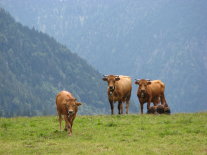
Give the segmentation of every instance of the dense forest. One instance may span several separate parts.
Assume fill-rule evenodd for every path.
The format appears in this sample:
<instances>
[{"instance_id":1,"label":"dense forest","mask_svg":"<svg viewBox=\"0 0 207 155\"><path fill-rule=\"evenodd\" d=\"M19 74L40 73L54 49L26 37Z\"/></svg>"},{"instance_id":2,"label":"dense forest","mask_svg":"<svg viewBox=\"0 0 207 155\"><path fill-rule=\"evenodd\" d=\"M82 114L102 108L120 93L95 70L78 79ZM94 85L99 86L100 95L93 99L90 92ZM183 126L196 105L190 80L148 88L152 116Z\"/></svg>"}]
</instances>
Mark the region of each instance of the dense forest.
<instances>
[{"instance_id":1,"label":"dense forest","mask_svg":"<svg viewBox=\"0 0 207 155\"><path fill-rule=\"evenodd\" d=\"M207 106L206 101L207 83L206 79L207 75L207 15L207 0L155 0L143 0L135 1L115 0L108 2L101 0L84 0L80 1L72 0L55 0L33 1L23 0L19 1L11 0L2 0L0 3L4 8L8 9L17 20L32 28L33 26L40 31L48 33L87 61L100 72L104 74L120 74L129 75L133 78L161 79L166 85L166 98L173 112L193 112L207 110ZM133 98L137 103L137 98L135 94L136 85L133 90Z\"/></svg>"},{"instance_id":2,"label":"dense forest","mask_svg":"<svg viewBox=\"0 0 207 155\"><path fill-rule=\"evenodd\" d=\"M4 9L0 9L0 116L6 116L6 117L23 115L27 116L40 115L52 115L56 114L55 99L57 92L64 90L68 90L73 93L76 98L83 103L79 112L81 114L99 114L108 112L108 103L106 93L106 84L101 81L102 75L96 71L82 59L65 47L47 35L34 29L31 29L16 22Z\"/></svg>"}]
</instances>

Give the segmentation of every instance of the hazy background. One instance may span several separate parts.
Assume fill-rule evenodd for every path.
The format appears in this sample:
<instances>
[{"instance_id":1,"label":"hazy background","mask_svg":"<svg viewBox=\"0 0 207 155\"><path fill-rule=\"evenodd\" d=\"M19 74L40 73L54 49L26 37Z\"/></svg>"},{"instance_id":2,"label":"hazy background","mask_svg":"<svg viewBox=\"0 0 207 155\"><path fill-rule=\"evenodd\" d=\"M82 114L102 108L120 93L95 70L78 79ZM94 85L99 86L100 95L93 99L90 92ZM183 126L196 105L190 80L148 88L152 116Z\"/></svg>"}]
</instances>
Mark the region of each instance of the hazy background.
<instances>
[{"instance_id":1,"label":"hazy background","mask_svg":"<svg viewBox=\"0 0 207 155\"><path fill-rule=\"evenodd\" d=\"M134 1L118 0L52 0L40 0L36 1L32 0L23 0L19 1L13 0L0 0L0 6L9 12L18 22L42 32L48 34L82 58L101 74L118 74L131 76L134 81L135 78L160 79L166 84L166 90L165 92L167 101L173 112L195 112L207 110L207 83L206 79L207 75L207 0L155 0L138 0ZM134 85L132 97L132 102L138 103L136 95L137 86ZM99 96L104 96L100 92ZM108 102L104 104L108 107Z\"/></svg>"}]
</instances>

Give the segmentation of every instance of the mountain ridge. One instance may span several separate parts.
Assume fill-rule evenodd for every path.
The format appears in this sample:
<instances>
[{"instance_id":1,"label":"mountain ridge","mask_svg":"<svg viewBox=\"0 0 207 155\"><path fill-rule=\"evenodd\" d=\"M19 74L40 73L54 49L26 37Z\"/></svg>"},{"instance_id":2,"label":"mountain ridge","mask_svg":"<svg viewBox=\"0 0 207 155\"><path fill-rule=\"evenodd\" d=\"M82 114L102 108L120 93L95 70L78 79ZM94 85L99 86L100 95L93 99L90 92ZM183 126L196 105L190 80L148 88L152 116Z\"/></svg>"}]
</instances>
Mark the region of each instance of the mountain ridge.
<instances>
[{"instance_id":1,"label":"mountain ridge","mask_svg":"<svg viewBox=\"0 0 207 155\"><path fill-rule=\"evenodd\" d=\"M75 54L70 52L66 47L58 43L52 38L45 34L34 29L30 29L15 22L13 18L6 12L2 9L0 9L0 27L1 25L0 36L1 43L0 50L0 70L1 74L0 79L0 116L19 116L48 115L55 114L55 95L63 89L72 92L77 99L83 103L83 108L80 108L80 114L87 114L106 113L106 94L104 97L105 87L101 80L101 74L96 71L83 60Z\"/></svg>"},{"instance_id":2,"label":"mountain ridge","mask_svg":"<svg viewBox=\"0 0 207 155\"><path fill-rule=\"evenodd\" d=\"M157 1L145 1L127 2L123 0L115 1L108 3L104 1L92 1L87 0L81 1L44 1L44 4L27 1L16 2L3 0L0 4L9 10L18 20L31 27L33 26L41 31L46 32L69 47L81 57L85 59L100 72L104 74L119 74L128 75L134 78L161 79L166 85L166 98L173 112L194 112L206 109L206 100L205 93L207 90L207 84L205 78L207 75L207 48L206 44L207 40L207 23L206 19L207 9L207 2L204 0L199 1L194 0L172 1L161 0ZM136 95L133 95L133 100L138 103ZM133 94L136 94L136 86L133 86Z\"/></svg>"}]
</instances>

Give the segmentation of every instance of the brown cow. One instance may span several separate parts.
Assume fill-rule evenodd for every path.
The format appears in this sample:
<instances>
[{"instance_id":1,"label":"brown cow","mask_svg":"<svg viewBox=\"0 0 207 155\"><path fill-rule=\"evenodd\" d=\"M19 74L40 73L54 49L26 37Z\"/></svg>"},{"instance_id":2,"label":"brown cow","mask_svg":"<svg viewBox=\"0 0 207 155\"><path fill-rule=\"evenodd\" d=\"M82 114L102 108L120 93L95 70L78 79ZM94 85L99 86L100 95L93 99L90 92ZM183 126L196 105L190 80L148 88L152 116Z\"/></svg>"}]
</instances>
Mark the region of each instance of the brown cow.
<instances>
[{"instance_id":1,"label":"brown cow","mask_svg":"<svg viewBox=\"0 0 207 155\"><path fill-rule=\"evenodd\" d=\"M61 129L62 115L64 115L65 123L65 128L66 132L68 129L68 135L71 136L72 134L72 130L73 122L76 116L76 114L78 110L78 106L82 104L76 100L70 92L64 91L62 91L58 93L56 97L56 102L57 110L59 117L59 119L60 131Z\"/></svg>"},{"instance_id":2,"label":"brown cow","mask_svg":"<svg viewBox=\"0 0 207 155\"><path fill-rule=\"evenodd\" d=\"M167 107L168 106L165 99L164 92L165 88L165 84L162 81L158 80L151 81L143 79L139 80L136 80L135 83L136 84L140 85L139 86L137 93L138 98L140 103L141 108L141 112L143 115L143 104L147 102L147 108L149 111L150 105L150 104L152 101L155 107L160 101L161 99L161 104L165 106L163 107Z\"/></svg>"},{"instance_id":3,"label":"brown cow","mask_svg":"<svg viewBox=\"0 0 207 155\"><path fill-rule=\"evenodd\" d=\"M162 114L170 114L171 112L170 107L168 106L158 105L156 109L157 111L157 113Z\"/></svg>"},{"instance_id":4,"label":"brown cow","mask_svg":"<svg viewBox=\"0 0 207 155\"><path fill-rule=\"evenodd\" d=\"M170 114L171 112L169 106L168 107L164 107L164 106L160 104L161 105L156 106L152 106L147 110L147 114Z\"/></svg>"},{"instance_id":5,"label":"brown cow","mask_svg":"<svg viewBox=\"0 0 207 155\"><path fill-rule=\"evenodd\" d=\"M118 101L118 112L119 114L123 114L123 107L122 102L126 102L126 114L128 114L129 103L131 95L132 85L131 78L127 76L125 76L119 75L121 76L113 75L107 75L109 76L104 76L103 80L108 82L108 98L111 108L111 113L113 116L114 112L114 103Z\"/></svg>"}]
</instances>

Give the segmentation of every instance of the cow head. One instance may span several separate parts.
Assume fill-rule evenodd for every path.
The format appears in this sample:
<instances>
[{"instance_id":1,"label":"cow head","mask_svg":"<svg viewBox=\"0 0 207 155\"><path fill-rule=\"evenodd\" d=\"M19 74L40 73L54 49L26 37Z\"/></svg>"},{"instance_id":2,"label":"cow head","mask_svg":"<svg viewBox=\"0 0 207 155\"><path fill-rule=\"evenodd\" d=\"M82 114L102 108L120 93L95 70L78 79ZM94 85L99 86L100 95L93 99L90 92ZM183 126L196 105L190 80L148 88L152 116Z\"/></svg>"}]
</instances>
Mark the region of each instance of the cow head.
<instances>
[{"instance_id":1,"label":"cow head","mask_svg":"<svg viewBox=\"0 0 207 155\"><path fill-rule=\"evenodd\" d=\"M139 85L138 92L139 93L141 98L145 98L145 96L147 92L147 86L151 84L151 81L150 80L140 79L142 80L137 80L136 79L135 84Z\"/></svg>"},{"instance_id":2,"label":"cow head","mask_svg":"<svg viewBox=\"0 0 207 155\"><path fill-rule=\"evenodd\" d=\"M115 89L115 85L116 81L119 81L120 79L120 77L116 75L107 75L106 77L106 74L103 78L103 81L107 81L108 83L108 89L110 93L110 95L112 95Z\"/></svg>"},{"instance_id":3,"label":"cow head","mask_svg":"<svg viewBox=\"0 0 207 155\"><path fill-rule=\"evenodd\" d=\"M79 105L80 107L81 103L76 101L78 100L76 99L65 99L65 105L67 110L68 116L69 116L73 115L77 110Z\"/></svg>"}]
</instances>

